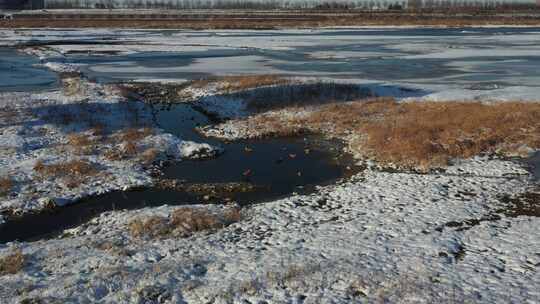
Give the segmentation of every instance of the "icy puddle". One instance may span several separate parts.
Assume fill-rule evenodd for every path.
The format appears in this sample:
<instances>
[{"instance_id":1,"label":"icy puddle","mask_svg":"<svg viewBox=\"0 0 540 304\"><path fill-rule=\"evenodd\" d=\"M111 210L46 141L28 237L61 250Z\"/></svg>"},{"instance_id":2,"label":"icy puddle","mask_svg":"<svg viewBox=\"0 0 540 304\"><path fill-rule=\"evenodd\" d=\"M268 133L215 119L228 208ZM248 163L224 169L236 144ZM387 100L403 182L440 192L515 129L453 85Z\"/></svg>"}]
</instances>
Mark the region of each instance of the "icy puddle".
<instances>
[{"instance_id":1,"label":"icy puddle","mask_svg":"<svg viewBox=\"0 0 540 304\"><path fill-rule=\"evenodd\" d=\"M232 143L226 143L202 137L193 130L195 126L208 124L207 118L186 104L170 106L153 106L157 124L166 131L186 139L222 145L224 153L215 158L206 160L191 160L166 164L162 170L163 175L157 187L114 192L94 197L85 198L76 203L37 214L31 214L11 220L0 226L0 243L18 240L28 241L56 236L65 229L78 226L105 211L121 209L135 209L149 206L236 202L242 205L258 203L282 197L295 192L307 192L313 189L315 185L327 184L355 171L350 167L351 161L348 157L341 155L338 143L326 142L311 138L291 138L239 141ZM177 186L162 186L171 182Z\"/></svg>"},{"instance_id":2,"label":"icy puddle","mask_svg":"<svg viewBox=\"0 0 540 304\"><path fill-rule=\"evenodd\" d=\"M526 161L528 165L529 165L531 169L530 169L533 176L536 181L540 181L540 152L536 152L533 156Z\"/></svg>"},{"instance_id":3,"label":"icy puddle","mask_svg":"<svg viewBox=\"0 0 540 304\"><path fill-rule=\"evenodd\" d=\"M39 60L33 56L25 55L15 49L9 48L0 48L0 92L4 91L30 91L45 90L55 88L58 84L58 78L57 74L45 68L40 68L34 65L39 64Z\"/></svg>"}]
</instances>

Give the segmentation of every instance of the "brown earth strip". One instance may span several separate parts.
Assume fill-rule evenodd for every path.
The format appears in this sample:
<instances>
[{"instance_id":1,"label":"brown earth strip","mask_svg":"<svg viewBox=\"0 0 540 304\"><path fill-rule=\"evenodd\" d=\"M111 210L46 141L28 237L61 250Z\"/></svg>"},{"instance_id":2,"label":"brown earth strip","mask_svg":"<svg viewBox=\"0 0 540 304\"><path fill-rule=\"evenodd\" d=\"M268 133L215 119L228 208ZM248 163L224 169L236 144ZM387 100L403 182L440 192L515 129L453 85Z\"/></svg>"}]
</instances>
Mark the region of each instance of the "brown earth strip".
<instances>
[{"instance_id":1,"label":"brown earth strip","mask_svg":"<svg viewBox=\"0 0 540 304\"><path fill-rule=\"evenodd\" d=\"M87 28L91 27L112 28L167 28L206 29L259 29L346 26L383 26L391 25L395 26L404 25L445 26L455 27L466 26L495 25L525 25L529 26L540 25L540 14L535 11L517 14L474 13L460 14L415 13L409 12L365 12L343 13L317 13L259 12L255 14L245 13L206 13L192 14L179 11L179 13L162 14L152 13L145 14L105 13L101 14L67 13L16 14L13 20L0 20L0 27L5 28Z\"/></svg>"}]
</instances>

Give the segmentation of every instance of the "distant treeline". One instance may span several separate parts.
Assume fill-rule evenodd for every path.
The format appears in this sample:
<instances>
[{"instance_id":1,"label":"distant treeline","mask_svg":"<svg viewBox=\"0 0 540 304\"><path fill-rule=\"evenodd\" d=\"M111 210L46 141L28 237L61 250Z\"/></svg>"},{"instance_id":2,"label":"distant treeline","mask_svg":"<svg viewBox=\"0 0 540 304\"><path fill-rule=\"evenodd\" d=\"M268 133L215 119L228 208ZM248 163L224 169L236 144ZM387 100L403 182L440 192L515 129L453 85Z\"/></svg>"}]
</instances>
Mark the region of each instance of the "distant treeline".
<instances>
[{"instance_id":1,"label":"distant treeline","mask_svg":"<svg viewBox=\"0 0 540 304\"><path fill-rule=\"evenodd\" d=\"M157 9L231 9L254 10L291 9L349 10L347 9L366 10L419 10L429 12L448 12L448 10L466 12L485 10L516 11L538 10L540 6L533 0L509 1L493 0L339 0L325 1L303 0L0 0L0 8L19 9L45 8L50 9Z\"/></svg>"},{"instance_id":2,"label":"distant treeline","mask_svg":"<svg viewBox=\"0 0 540 304\"><path fill-rule=\"evenodd\" d=\"M423 9L450 8L463 10L467 10L471 8L490 9L513 10L526 10L537 9L538 7L534 0L526 2L506 1L493 1L435 0L405 0L401 1L389 0L359 0L325 1L286 0L185 0L45 0L45 8L53 9L80 8L93 8L112 9L116 8L173 9L253 9L258 10L281 9L353 9L382 10Z\"/></svg>"},{"instance_id":3,"label":"distant treeline","mask_svg":"<svg viewBox=\"0 0 540 304\"><path fill-rule=\"evenodd\" d=\"M292 9L349 9L362 8L366 9L375 7L386 8L397 4L400 8L404 8L407 2L374 1L357 0L333 1L278 0L208 0L45 0L45 6L50 9L61 8L103 8L107 9L116 8L138 8L151 9L155 8L176 9L242 9L249 10Z\"/></svg>"}]
</instances>

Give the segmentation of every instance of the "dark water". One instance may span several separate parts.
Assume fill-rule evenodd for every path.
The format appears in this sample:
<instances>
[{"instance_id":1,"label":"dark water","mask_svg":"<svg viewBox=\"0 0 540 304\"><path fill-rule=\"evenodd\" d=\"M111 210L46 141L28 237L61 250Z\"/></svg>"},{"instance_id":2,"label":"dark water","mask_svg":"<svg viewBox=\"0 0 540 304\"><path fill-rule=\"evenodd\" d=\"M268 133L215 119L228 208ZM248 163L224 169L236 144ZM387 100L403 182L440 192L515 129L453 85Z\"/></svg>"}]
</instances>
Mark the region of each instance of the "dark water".
<instances>
[{"instance_id":1,"label":"dark water","mask_svg":"<svg viewBox=\"0 0 540 304\"><path fill-rule=\"evenodd\" d=\"M254 183L262 187L252 192L231 194L230 198L242 205L249 205L283 197L293 192L303 193L311 191L314 185L326 184L352 171L345 168L347 161L335 159L332 153L320 150L312 150L308 156L304 152L305 143L300 140L275 140L268 142L244 142L255 149L249 154L236 151L241 145L226 146L228 152L216 159L205 161L185 161L166 168L165 175L170 178L179 178L191 182L231 182L244 181ZM29 215L9 221L0 227L0 244L16 240L29 241L57 235L64 229L75 227L106 211L125 209L135 209L152 206L210 203L224 203L224 199L211 199L207 201L200 195L179 191L148 188L128 191L117 191L94 197L85 198L76 203L42 213ZM242 173L251 168L252 174L246 178ZM289 158L290 152L298 155L293 159Z\"/></svg>"},{"instance_id":2,"label":"dark water","mask_svg":"<svg viewBox=\"0 0 540 304\"><path fill-rule=\"evenodd\" d=\"M53 72L45 68L34 67L35 64L39 64L39 60L33 56L22 54L15 49L7 48L0 48L0 92L5 91L30 91L45 90L55 88L58 84L58 76Z\"/></svg>"},{"instance_id":3,"label":"dark water","mask_svg":"<svg viewBox=\"0 0 540 304\"><path fill-rule=\"evenodd\" d=\"M237 141L232 143L227 143L202 137L192 129L198 125L208 124L208 119L185 103L175 106L154 106L154 116L158 125L166 131L177 135L185 139L208 142L224 147L225 152L217 158L205 160L191 160L171 163L163 168L164 178L182 180L188 183L213 183L248 182L257 186L256 191L230 194L229 198L242 205L258 203L286 196L294 192L302 193L311 191L315 185L327 184L352 172L350 159L337 153L342 149L338 143L324 141L314 138L291 138ZM204 194L196 194L179 191L149 188L127 191L116 191L102 195L83 199L73 204L45 212L13 219L0 226L0 243L17 240L28 241L55 236L65 229L75 227L106 211L121 209L134 209L151 206L196 204L205 203L225 203L224 198L219 198L207 200L203 199Z\"/></svg>"},{"instance_id":4,"label":"dark water","mask_svg":"<svg viewBox=\"0 0 540 304\"><path fill-rule=\"evenodd\" d=\"M536 152L533 156L529 158L526 162L529 166L534 179L534 180L539 181L540 181L540 152Z\"/></svg>"}]
</instances>

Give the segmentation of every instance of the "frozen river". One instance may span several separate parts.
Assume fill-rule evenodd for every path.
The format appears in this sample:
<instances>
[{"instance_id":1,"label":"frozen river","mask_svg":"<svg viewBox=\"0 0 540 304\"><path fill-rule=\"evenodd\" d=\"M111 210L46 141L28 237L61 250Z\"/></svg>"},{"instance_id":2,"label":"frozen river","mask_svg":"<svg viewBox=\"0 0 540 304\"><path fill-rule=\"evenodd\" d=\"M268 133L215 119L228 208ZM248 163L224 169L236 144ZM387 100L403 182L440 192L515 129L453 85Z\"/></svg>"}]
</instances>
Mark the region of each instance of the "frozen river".
<instances>
[{"instance_id":1,"label":"frozen river","mask_svg":"<svg viewBox=\"0 0 540 304\"><path fill-rule=\"evenodd\" d=\"M57 83L58 78L56 74L43 68L36 67L35 65L39 62L35 57L18 53L15 49L9 48L0 49L0 92L5 91L25 91L53 88Z\"/></svg>"},{"instance_id":2,"label":"frozen river","mask_svg":"<svg viewBox=\"0 0 540 304\"><path fill-rule=\"evenodd\" d=\"M452 96L456 98L506 96L510 98L530 99L538 94L540 80L540 28L471 28L449 29L409 28L383 28L375 29L282 30L260 31L201 31L159 30L155 31L119 30L71 30L2 32L0 45L10 45L21 44L42 46L42 59L47 62L77 64L88 78L103 82L137 80L164 80L195 79L211 75L264 74L276 74L353 80L359 82L393 84L424 90L425 95L444 99Z\"/></svg>"}]
</instances>

